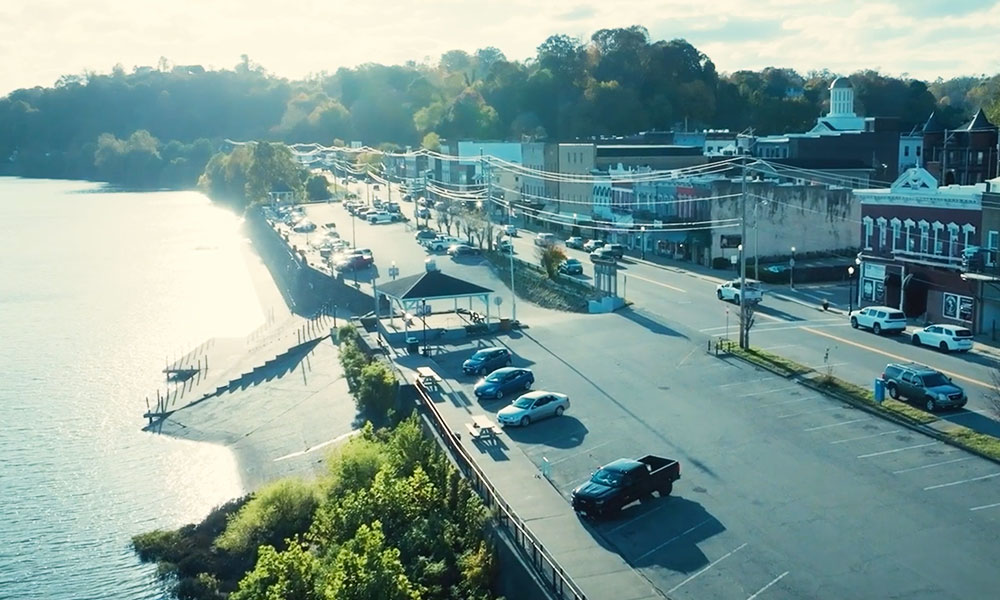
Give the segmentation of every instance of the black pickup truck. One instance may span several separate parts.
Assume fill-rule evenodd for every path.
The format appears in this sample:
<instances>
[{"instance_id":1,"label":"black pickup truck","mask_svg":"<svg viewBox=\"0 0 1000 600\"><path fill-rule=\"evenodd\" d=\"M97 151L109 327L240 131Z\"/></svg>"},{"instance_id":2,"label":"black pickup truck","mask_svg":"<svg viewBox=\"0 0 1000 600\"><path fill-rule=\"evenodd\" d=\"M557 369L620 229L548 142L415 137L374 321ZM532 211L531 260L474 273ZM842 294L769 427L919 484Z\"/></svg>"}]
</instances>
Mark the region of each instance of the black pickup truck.
<instances>
[{"instance_id":1,"label":"black pickup truck","mask_svg":"<svg viewBox=\"0 0 1000 600\"><path fill-rule=\"evenodd\" d=\"M590 480L576 488L572 495L572 506L577 513L589 516L604 516L618 512L625 506L656 491L662 497L671 494L673 482L680 478L680 463L672 459L651 455L647 455L637 459L619 459L604 466L592 475Z\"/></svg>"}]
</instances>

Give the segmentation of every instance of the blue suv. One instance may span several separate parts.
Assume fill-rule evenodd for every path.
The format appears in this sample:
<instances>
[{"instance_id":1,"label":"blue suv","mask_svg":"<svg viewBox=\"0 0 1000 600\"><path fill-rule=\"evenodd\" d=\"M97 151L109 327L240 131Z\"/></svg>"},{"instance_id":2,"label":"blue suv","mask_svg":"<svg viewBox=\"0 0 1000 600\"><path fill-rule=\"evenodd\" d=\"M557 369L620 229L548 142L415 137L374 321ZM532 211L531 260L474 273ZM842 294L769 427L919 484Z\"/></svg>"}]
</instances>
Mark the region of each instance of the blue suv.
<instances>
[{"instance_id":1,"label":"blue suv","mask_svg":"<svg viewBox=\"0 0 1000 600\"><path fill-rule=\"evenodd\" d=\"M491 372L503 366L509 366L513 360L510 353L506 348L496 347L491 347L479 350L471 357L465 361L462 366L463 370L466 374L476 374L483 375Z\"/></svg>"},{"instance_id":2,"label":"blue suv","mask_svg":"<svg viewBox=\"0 0 1000 600\"><path fill-rule=\"evenodd\" d=\"M501 399L509 393L529 390L535 379L532 370L524 368L504 367L495 371L475 385L474 389L475 397Z\"/></svg>"}]
</instances>

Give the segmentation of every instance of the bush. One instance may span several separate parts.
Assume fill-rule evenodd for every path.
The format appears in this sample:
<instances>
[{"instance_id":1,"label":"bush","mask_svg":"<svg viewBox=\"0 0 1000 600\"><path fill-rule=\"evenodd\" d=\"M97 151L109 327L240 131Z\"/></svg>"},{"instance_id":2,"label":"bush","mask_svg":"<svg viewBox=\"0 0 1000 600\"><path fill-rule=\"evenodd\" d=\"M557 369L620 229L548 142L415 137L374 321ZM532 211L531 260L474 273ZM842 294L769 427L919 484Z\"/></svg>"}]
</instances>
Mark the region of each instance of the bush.
<instances>
[{"instance_id":1,"label":"bush","mask_svg":"<svg viewBox=\"0 0 1000 600\"><path fill-rule=\"evenodd\" d=\"M566 259L566 255L563 249L559 246L553 245L538 248L537 251L540 265L550 279L554 279L557 275L559 265Z\"/></svg>"},{"instance_id":2,"label":"bush","mask_svg":"<svg viewBox=\"0 0 1000 600\"><path fill-rule=\"evenodd\" d=\"M376 422L384 422L396 403L398 383L395 376L387 366L381 361L373 361L365 366L361 371L357 390L355 397L357 406L360 411Z\"/></svg>"},{"instance_id":3,"label":"bush","mask_svg":"<svg viewBox=\"0 0 1000 600\"><path fill-rule=\"evenodd\" d=\"M369 364L369 359L360 349L355 341L355 337L341 342L340 347L340 360L349 388L352 392L357 392L360 384L362 372L365 366Z\"/></svg>"},{"instance_id":4,"label":"bush","mask_svg":"<svg viewBox=\"0 0 1000 600\"><path fill-rule=\"evenodd\" d=\"M286 479L270 484L254 494L253 498L231 518L225 530L215 542L217 547L232 553L245 556L255 556L258 546L267 544L283 550L287 544L286 540L308 528L318 503L315 487L296 479Z\"/></svg>"}]
</instances>

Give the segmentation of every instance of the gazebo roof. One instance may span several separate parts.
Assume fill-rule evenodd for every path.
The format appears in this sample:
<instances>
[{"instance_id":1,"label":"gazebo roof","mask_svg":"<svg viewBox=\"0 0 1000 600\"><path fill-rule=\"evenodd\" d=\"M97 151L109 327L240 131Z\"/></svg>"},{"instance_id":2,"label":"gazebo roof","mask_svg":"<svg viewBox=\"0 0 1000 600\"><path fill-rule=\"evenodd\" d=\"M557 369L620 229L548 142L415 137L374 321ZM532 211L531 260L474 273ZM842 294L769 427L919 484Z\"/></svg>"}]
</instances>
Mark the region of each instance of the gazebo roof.
<instances>
[{"instance_id":1,"label":"gazebo roof","mask_svg":"<svg viewBox=\"0 0 1000 600\"><path fill-rule=\"evenodd\" d=\"M489 294L494 291L448 275L440 271L434 270L400 278L394 281L378 286L378 293L398 299L399 301L464 297Z\"/></svg>"}]
</instances>

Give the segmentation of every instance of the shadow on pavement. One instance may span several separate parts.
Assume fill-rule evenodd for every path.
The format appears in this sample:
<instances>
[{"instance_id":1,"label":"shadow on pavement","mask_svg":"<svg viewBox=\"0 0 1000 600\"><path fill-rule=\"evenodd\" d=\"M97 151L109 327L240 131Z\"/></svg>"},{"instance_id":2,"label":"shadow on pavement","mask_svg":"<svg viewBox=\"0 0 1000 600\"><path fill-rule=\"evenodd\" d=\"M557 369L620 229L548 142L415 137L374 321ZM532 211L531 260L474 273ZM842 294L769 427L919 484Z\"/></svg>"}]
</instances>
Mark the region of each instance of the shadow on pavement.
<instances>
[{"instance_id":1,"label":"shadow on pavement","mask_svg":"<svg viewBox=\"0 0 1000 600\"><path fill-rule=\"evenodd\" d=\"M506 461L510 459L507 455L508 447L502 440L502 435L495 435L489 438L475 438L471 440L474 447L482 454L487 455L495 461Z\"/></svg>"},{"instance_id":2,"label":"shadow on pavement","mask_svg":"<svg viewBox=\"0 0 1000 600\"><path fill-rule=\"evenodd\" d=\"M667 326L652 316L641 309L636 309L631 307L627 307L616 312L623 317L643 327L656 334L673 336L687 339L687 336Z\"/></svg>"},{"instance_id":3,"label":"shadow on pavement","mask_svg":"<svg viewBox=\"0 0 1000 600\"><path fill-rule=\"evenodd\" d=\"M617 518L588 524L588 528L602 546L617 552L631 565L636 568L659 566L675 572L692 573L708 564L709 560L699 547L699 543L726 530L725 526L698 502L683 497L669 496L665 497L651 497L626 507ZM637 520L634 525L628 524L629 520Z\"/></svg>"},{"instance_id":4,"label":"shadow on pavement","mask_svg":"<svg viewBox=\"0 0 1000 600\"><path fill-rule=\"evenodd\" d=\"M567 449L576 447L580 445L589 431L577 418L564 414L563 416L534 423L527 427L511 427L504 430L513 442L527 444L536 444L554 448Z\"/></svg>"},{"instance_id":5,"label":"shadow on pavement","mask_svg":"<svg viewBox=\"0 0 1000 600\"><path fill-rule=\"evenodd\" d=\"M805 319L763 304L758 304L755 309L756 312L768 315L787 321L804 321ZM734 304L735 309L738 314L739 311L739 306Z\"/></svg>"},{"instance_id":6,"label":"shadow on pavement","mask_svg":"<svg viewBox=\"0 0 1000 600\"><path fill-rule=\"evenodd\" d=\"M940 419L966 427L974 431L987 434L996 437L1000 437L1000 422L988 416L976 412L963 409L959 410L939 413L936 414Z\"/></svg>"}]
</instances>

